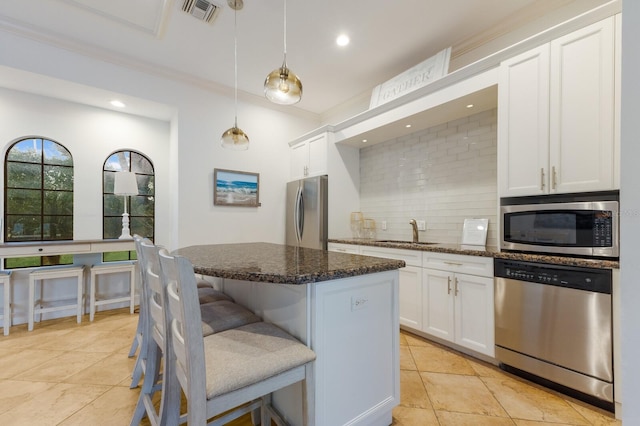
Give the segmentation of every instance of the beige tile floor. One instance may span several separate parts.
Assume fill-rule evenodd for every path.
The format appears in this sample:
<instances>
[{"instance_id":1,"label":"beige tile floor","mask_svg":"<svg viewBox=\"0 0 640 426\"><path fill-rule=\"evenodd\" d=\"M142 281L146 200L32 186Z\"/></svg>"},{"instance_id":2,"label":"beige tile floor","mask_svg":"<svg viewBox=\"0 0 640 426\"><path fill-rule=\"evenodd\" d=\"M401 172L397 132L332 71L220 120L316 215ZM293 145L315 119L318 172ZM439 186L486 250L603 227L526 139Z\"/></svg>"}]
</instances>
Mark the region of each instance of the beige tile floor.
<instances>
[{"instance_id":1,"label":"beige tile floor","mask_svg":"<svg viewBox=\"0 0 640 426\"><path fill-rule=\"evenodd\" d=\"M131 315L124 309L98 313L94 322L90 323L87 315L79 325L73 317L37 323L33 332L26 332L26 325L13 326L9 337L0 337L0 425L39 425L128 425L140 390L129 388L131 371L134 361L127 356L137 322L137 315ZM520 426L567 425L620 425L610 414L529 383L501 371L493 366L455 352L403 331L401 335L401 403L394 411L394 425L426 426L431 425L516 425ZM233 423L237 426L251 426L250 419L246 416Z\"/></svg>"}]
</instances>

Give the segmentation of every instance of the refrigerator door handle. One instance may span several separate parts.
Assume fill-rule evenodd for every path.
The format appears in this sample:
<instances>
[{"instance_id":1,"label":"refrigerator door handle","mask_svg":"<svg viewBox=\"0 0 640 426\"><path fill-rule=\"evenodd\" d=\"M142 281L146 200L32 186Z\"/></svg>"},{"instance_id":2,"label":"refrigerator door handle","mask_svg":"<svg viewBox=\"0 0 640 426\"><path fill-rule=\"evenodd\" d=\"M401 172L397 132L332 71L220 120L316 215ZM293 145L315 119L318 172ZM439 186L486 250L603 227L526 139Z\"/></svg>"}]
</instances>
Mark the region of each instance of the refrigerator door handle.
<instances>
[{"instance_id":1,"label":"refrigerator door handle","mask_svg":"<svg viewBox=\"0 0 640 426\"><path fill-rule=\"evenodd\" d=\"M301 208L302 204L302 190L301 186L298 186L296 193L295 203L294 208L294 226L296 239L299 244L302 236L302 231L303 217L301 217L303 213Z\"/></svg>"},{"instance_id":2,"label":"refrigerator door handle","mask_svg":"<svg viewBox=\"0 0 640 426\"><path fill-rule=\"evenodd\" d=\"M305 221L304 214L304 205L303 182L300 186L299 191L298 204L297 202L298 218L297 224L298 230L298 239L301 243L304 230L304 225Z\"/></svg>"}]
</instances>

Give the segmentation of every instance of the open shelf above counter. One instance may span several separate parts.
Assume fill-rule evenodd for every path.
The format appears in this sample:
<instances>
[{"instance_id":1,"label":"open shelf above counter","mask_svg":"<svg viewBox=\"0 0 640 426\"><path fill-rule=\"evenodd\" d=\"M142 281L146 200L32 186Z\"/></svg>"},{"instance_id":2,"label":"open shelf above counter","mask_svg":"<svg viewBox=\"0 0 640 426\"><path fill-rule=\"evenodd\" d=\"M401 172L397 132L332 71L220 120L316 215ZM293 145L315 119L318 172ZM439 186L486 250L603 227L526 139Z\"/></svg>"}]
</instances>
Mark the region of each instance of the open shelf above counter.
<instances>
[{"instance_id":1,"label":"open shelf above counter","mask_svg":"<svg viewBox=\"0 0 640 426\"><path fill-rule=\"evenodd\" d=\"M432 92L419 98L371 116L367 118L362 117L365 113L361 114L334 127L333 131L336 143L351 145L360 148L383 142L477 113L497 107L497 68L493 68L480 74ZM444 77L431 84L434 85L447 77ZM380 109L379 107L366 112Z\"/></svg>"}]
</instances>

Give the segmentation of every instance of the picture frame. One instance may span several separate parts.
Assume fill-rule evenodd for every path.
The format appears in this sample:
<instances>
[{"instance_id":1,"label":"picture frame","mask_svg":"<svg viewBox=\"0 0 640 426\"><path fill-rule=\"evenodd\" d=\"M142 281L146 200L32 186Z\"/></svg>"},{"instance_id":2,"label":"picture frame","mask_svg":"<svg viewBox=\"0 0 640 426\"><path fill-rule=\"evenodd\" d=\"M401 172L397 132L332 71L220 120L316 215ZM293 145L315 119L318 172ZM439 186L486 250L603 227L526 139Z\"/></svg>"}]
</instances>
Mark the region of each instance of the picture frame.
<instances>
[{"instance_id":1,"label":"picture frame","mask_svg":"<svg viewBox=\"0 0 640 426\"><path fill-rule=\"evenodd\" d=\"M216 168L214 171L214 189L213 193L214 201L214 205L221 206L256 207L260 207L259 194L260 184L259 173L255 173L249 172Z\"/></svg>"}]
</instances>

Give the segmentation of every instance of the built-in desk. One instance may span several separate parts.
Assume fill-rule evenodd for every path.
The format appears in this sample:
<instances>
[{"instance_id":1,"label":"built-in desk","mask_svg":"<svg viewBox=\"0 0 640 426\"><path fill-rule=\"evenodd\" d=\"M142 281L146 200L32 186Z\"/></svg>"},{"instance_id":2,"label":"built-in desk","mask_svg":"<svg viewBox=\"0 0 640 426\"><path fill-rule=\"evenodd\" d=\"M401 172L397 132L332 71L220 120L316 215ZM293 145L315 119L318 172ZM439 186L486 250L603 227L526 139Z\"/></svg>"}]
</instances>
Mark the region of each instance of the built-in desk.
<instances>
[{"instance_id":1,"label":"built-in desk","mask_svg":"<svg viewBox=\"0 0 640 426\"><path fill-rule=\"evenodd\" d=\"M194 246L180 249L174 253L191 259L196 273L220 278L225 292L267 321L278 325L312 348L317 356L314 366L315 418L311 424L333 426L346 425L386 426L392 423L392 410L400 401L398 282L398 268L406 266L403 261L265 243L250 243ZM291 425L301 425L302 389L298 383L274 394L273 402Z\"/></svg>"},{"instance_id":2,"label":"built-in desk","mask_svg":"<svg viewBox=\"0 0 640 426\"><path fill-rule=\"evenodd\" d=\"M71 240L49 241L9 242L0 244L0 257L15 257L46 256L72 254L80 254L97 253L119 251L128 251L135 250L135 245L133 239L97 239L93 240Z\"/></svg>"},{"instance_id":3,"label":"built-in desk","mask_svg":"<svg viewBox=\"0 0 640 426\"><path fill-rule=\"evenodd\" d=\"M74 263L90 265L100 261L99 253L135 250L134 239L92 239L87 240L34 241L24 242L10 242L0 244L0 258L33 257L37 256L76 255L89 255L74 257ZM28 291L29 273L35 269L31 267L27 268L18 268L13 270L12 279L13 294L12 301L14 308L12 313L14 325L26 323L28 318L27 310L28 300ZM54 290L47 296L57 303L75 297L76 290L72 279L67 285L56 285ZM109 282L108 292L103 294L106 299L114 295L124 294L129 288L129 281L115 278ZM45 314L44 319L56 318L65 315L65 311L56 313ZM126 306L128 302L122 302L122 306ZM90 302L87 296L85 304ZM88 294L88 289L85 289L85 294Z\"/></svg>"}]
</instances>

